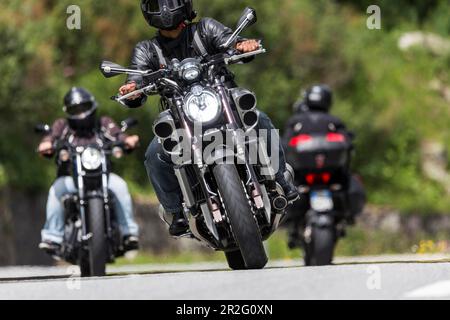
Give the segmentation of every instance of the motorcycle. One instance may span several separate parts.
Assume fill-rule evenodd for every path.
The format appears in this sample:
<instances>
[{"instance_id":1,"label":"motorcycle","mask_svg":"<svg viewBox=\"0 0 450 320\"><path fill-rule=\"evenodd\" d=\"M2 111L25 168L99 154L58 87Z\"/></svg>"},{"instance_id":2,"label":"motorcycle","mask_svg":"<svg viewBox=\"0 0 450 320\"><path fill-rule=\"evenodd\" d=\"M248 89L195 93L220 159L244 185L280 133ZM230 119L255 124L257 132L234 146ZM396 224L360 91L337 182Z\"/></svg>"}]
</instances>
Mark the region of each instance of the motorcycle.
<instances>
[{"instance_id":1,"label":"motorcycle","mask_svg":"<svg viewBox=\"0 0 450 320\"><path fill-rule=\"evenodd\" d=\"M275 181L275 172L270 161L264 142L257 139L240 139L238 132L247 132L255 128L258 122L258 114L255 94L243 88L227 88L221 72L225 67L266 52L262 47L254 52L242 54L229 48L243 30L257 21L255 9L246 8L240 19L236 30L223 46L226 53L186 59L181 62L175 59L166 67L156 71L145 71L129 69L108 61L103 61L100 67L102 74L107 78L122 74L141 75L149 85L124 96L116 96L112 98L123 105L125 100L139 93L147 95L160 95L162 111L153 126L154 133L161 143L165 152L170 155L189 154L175 163L174 169L183 195L183 204L185 217L189 224L189 232L182 236L196 239L210 247L224 252L231 269L262 269L268 260L263 244L278 227L288 203L282 189ZM225 144L206 153L215 138L224 138L232 136L233 145ZM249 149L256 146L259 152L258 161L250 161ZM160 217L169 225L170 216L160 208ZM180 141L184 142L185 148L180 148ZM286 172L287 179L291 177L291 172Z\"/></svg>"},{"instance_id":2,"label":"motorcycle","mask_svg":"<svg viewBox=\"0 0 450 320\"><path fill-rule=\"evenodd\" d=\"M292 165L295 173L295 184L298 188L301 198L290 210L290 219L292 223L290 247L304 247L304 263L309 266L328 265L332 263L335 248L339 238L345 236L346 225L354 223L352 211L355 206L361 211L365 199L359 199L351 196L349 192L351 181L354 177L349 175L353 134L332 133L317 135L300 134L291 138L286 151L287 162Z\"/></svg>"},{"instance_id":3,"label":"motorcycle","mask_svg":"<svg viewBox=\"0 0 450 320\"><path fill-rule=\"evenodd\" d=\"M73 146L67 141L55 141L53 147L55 151L58 168L65 167L70 168L77 190L75 194L67 195L63 200L65 215L64 219L65 223L63 242L60 251L54 256L70 263L79 265L82 277L97 276L104 276L106 272L106 264L125 254L123 239L119 230L118 220L114 208L114 201L108 189L108 181L111 170L111 157L118 159L122 158L125 152L128 152L122 142L110 140L111 138L101 137L99 133L95 143L84 146ZM35 133L47 135L51 133L51 126L44 124L35 126ZM130 118L121 122L121 128L122 132L138 124L135 119Z\"/></svg>"}]
</instances>

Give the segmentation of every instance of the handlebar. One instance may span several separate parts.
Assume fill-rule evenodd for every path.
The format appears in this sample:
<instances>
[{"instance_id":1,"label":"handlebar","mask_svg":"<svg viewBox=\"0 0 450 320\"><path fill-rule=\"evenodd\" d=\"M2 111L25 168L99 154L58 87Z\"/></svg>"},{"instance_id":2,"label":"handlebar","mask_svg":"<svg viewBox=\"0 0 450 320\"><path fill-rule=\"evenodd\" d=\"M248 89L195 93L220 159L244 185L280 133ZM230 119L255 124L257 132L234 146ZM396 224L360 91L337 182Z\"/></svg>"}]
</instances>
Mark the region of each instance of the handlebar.
<instances>
[{"instance_id":1,"label":"handlebar","mask_svg":"<svg viewBox=\"0 0 450 320\"><path fill-rule=\"evenodd\" d=\"M41 155L47 158L51 158L61 150L67 150L70 152L80 152L75 149L81 146L76 146L72 145L68 142L63 140L58 140L52 143L52 148L47 150L52 152L49 154L43 154ZM126 153L130 153L135 149L128 149L124 141L106 141L102 146L96 145L96 148L103 150L107 154L114 154L114 149L119 148ZM83 146L83 150L89 147L93 147L93 145L86 145L88 146ZM37 150L36 148L36 153L41 153Z\"/></svg>"},{"instance_id":2,"label":"handlebar","mask_svg":"<svg viewBox=\"0 0 450 320\"><path fill-rule=\"evenodd\" d=\"M252 52L246 53L241 54L232 56L228 58L224 58L224 60L225 64L229 65L239 61L246 58L252 57L257 55L262 54L267 52L266 49L262 48Z\"/></svg>"},{"instance_id":3,"label":"handlebar","mask_svg":"<svg viewBox=\"0 0 450 320\"><path fill-rule=\"evenodd\" d=\"M138 72L151 84L147 86L124 95L119 94L111 97L111 99L125 105L125 101L136 95L150 95L157 92L158 88L158 81L164 81L164 85L174 86L175 90L178 86L173 80L167 78L179 70L169 67L153 72L151 70L143 71ZM253 57L267 52L265 48L261 47L258 50L251 52L239 54L219 54L208 57L206 62L202 63L202 67L206 69L212 66L223 64L228 65L237 63L244 59ZM123 68L121 69L114 69L115 72L127 74L136 74L136 70L132 70Z\"/></svg>"}]
</instances>

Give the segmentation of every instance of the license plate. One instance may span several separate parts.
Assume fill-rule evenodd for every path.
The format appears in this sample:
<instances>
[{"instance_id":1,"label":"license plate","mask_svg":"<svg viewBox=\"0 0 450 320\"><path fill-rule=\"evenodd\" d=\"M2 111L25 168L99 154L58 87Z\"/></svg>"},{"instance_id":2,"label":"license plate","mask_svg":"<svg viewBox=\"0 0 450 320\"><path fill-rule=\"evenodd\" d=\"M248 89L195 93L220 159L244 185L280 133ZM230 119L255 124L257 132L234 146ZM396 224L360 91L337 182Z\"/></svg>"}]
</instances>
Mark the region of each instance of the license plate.
<instances>
[{"instance_id":1,"label":"license plate","mask_svg":"<svg viewBox=\"0 0 450 320\"><path fill-rule=\"evenodd\" d=\"M330 191L324 190L326 191L315 191L311 193L310 201L311 207L314 210L318 212L322 212L331 211L334 207L334 205L332 195Z\"/></svg>"}]
</instances>

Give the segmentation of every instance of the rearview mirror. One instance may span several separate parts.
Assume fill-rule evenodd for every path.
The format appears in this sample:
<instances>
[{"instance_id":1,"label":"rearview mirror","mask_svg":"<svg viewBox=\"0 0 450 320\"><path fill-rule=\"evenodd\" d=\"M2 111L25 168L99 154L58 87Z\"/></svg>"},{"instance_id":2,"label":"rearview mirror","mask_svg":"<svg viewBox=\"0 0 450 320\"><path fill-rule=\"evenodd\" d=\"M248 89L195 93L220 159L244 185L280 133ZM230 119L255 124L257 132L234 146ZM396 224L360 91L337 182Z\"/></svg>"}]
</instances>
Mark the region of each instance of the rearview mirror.
<instances>
[{"instance_id":1,"label":"rearview mirror","mask_svg":"<svg viewBox=\"0 0 450 320\"><path fill-rule=\"evenodd\" d=\"M118 64L108 61L103 61L100 66L100 69L102 73L106 78L110 78L118 75L123 74L124 67Z\"/></svg>"},{"instance_id":2,"label":"rearview mirror","mask_svg":"<svg viewBox=\"0 0 450 320\"><path fill-rule=\"evenodd\" d=\"M51 133L51 127L47 124L37 124L34 129L35 133L40 134L47 134Z\"/></svg>"},{"instance_id":3,"label":"rearview mirror","mask_svg":"<svg viewBox=\"0 0 450 320\"><path fill-rule=\"evenodd\" d=\"M251 8L252 7L247 7L243 12L240 18L235 31L234 32L226 42L226 43L221 46L224 48L229 48L231 44L233 44L236 40L241 32L246 28L256 23L257 21L257 17L255 9Z\"/></svg>"},{"instance_id":4,"label":"rearview mirror","mask_svg":"<svg viewBox=\"0 0 450 320\"><path fill-rule=\"evenodd\" d=\"M257 17L256 12L253 8L249 7L247 7L243 12L239 21L237 25L237 30L241 29L242 30L256 23L257 21Z\"/></svg>"},{"instance_id":5,"label":"rearview mirror","mask_svg":"<svg viewBox=\"0 0 450 320\"><path fill-rule=\"evenodd\" d=\"M122 121L121 124L122 128L122 132L124 132L130 128L131 128L137 125L138 124L138 120L134 118L129 118L127 119Z\"/></svg>"}]
</instances>

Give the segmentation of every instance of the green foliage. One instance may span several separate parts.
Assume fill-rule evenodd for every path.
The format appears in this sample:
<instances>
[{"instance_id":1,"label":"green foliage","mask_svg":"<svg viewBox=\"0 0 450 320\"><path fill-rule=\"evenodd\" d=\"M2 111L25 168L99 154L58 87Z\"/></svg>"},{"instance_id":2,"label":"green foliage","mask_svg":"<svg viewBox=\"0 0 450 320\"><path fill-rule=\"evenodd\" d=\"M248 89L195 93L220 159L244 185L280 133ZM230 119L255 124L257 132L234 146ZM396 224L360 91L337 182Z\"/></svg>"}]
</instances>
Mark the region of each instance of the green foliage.
<instances>
[{"instance_id":1,"label":"green foliage","mask_svg":"<svg viewBox=\"0 0 450 320\"><path fill-rule=\"evenodd\" d=\"M448 37L450 26L448 15L450 5L447 0L419 1L368 1L286 0L282 1L264 0L255 1L195 0L200 15L213 17L233 28L241 11L246 4L255 7L260 21L243 35L262 39L269 53L244 66L233 67L240 85L254 90L258 94L260 108L270 115L277 127L282 128L291 111L291 106L300 96L300 90L313 83L322 82L329 83L337 93L334 112L343 118L357 135L354 169L363 176L372 203L391 205L404 211L443 212L450 204L442 187L422 176L420 162L420 146L424 139L437 139L450 147L448 124L450 117L447 103L439 93L430 89L430 81L438 79L449 87L450 56L434 56L420 49L404 53L397 48L397 41L403 32L421 29ZM106 1L70 0L11 0L0 4L0 73L5 80L0 84L0 151L1 183L20 188L42 190L48 187L54 172L53 163L38 158L34 151L38 138L32 136L32 127L39 122L51 122L61 115L61 103L64 93L72 86L84 86L95 94L101 105L100 113L111 115L117 120L132 116L139 118L141 125L134 131L141 136L141 149L133 155L117 163L116 169L132 184L132 189L147 193L149 186L143 164L145 148L152 138L151 125L158 111L156 99L152 99L145 107L137 110L127 110L109 100L125 78L103 79L98 70L99 61L106 59L127 65L134 45L141 40L152 37L155 32L146 25L135 0L118 0L112 5ZM383 30L367 30L366 25L366 7L371 4L381 5ZM69 31L66 27L66 8L70 5L79 5L82 11L82 29Z\"/></svg>"}]
</instances>

